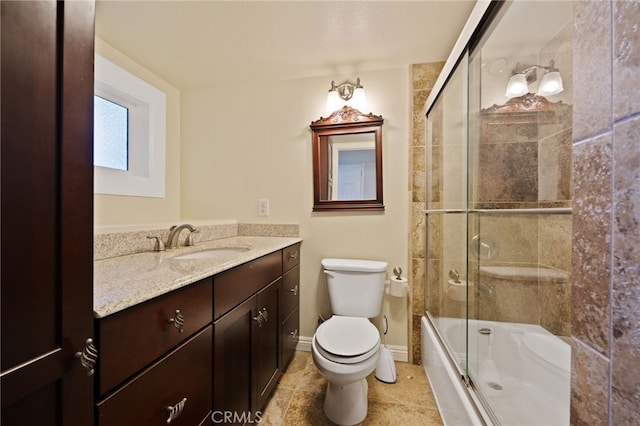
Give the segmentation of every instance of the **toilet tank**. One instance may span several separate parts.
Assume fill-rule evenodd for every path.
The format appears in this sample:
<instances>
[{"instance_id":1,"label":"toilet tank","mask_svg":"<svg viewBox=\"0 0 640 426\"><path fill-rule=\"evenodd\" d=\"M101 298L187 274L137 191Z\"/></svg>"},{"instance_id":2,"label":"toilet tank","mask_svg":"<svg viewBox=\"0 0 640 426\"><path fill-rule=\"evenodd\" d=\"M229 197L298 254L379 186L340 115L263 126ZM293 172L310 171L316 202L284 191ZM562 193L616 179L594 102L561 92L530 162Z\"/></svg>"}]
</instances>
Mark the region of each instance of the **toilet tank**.
<instances>
[{"instance_id":1,"label":"toilet tank","mask_svg":"<svg viewBox=\"0 0 640 426\"><path fill-rule=\"evenodd\" d=\"M321 261L327 281L329 297L332 311L334 315L373 318L380 314L381 309L387 266L387 262L379 261L355 259L344 259L326 258Z\"/></svg>"}]
</instances>

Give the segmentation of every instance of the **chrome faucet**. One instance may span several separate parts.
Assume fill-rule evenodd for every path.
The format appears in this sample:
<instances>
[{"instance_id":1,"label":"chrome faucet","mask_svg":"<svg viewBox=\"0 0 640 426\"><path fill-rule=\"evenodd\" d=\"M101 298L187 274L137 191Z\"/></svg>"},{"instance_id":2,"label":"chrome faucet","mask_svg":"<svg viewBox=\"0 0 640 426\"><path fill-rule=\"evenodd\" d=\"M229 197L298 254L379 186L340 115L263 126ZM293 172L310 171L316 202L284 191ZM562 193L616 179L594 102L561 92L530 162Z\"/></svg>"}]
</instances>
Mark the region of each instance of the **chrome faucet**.
<instances>
[{"instance_id":1,"label":"chrome faucet","mask_svg":"<svg viewBox=\"0 0 640 426\"><path fill-rule=\"evenodd\" d=\"M168 236L167 241L166 247L170 249L177 248L178 246L178 239L179 235L183 229L187 229L191 232L197 232L196 228L192 225L188 224L182 224L180 225L175 225L170 228L170 231ZM191 245L194 243L192 241Z\"/></svg>"}]
</instances>

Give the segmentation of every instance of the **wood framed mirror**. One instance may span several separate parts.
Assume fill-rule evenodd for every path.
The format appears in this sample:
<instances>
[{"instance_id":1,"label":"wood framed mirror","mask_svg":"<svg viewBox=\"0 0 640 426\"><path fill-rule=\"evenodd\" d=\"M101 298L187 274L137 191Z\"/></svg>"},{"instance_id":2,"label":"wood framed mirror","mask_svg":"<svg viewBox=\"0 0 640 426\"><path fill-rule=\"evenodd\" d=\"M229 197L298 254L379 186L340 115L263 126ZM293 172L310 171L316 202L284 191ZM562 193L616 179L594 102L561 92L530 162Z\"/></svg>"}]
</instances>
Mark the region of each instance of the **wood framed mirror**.
<instances>
[{"instance_id":1,"label":"wood framed mirror","mask_svg":"<svg viewBox=\"0 0 640 426\"><path fill-rule=\"evenodd\" d=\"M382 131L383 117L370 114L364 114L353 108L346 106L326 117L311 123L313 148L314 200L313 211L376 210L384 210L383 197L382 162Z\"/></svg>"}]
</instances>

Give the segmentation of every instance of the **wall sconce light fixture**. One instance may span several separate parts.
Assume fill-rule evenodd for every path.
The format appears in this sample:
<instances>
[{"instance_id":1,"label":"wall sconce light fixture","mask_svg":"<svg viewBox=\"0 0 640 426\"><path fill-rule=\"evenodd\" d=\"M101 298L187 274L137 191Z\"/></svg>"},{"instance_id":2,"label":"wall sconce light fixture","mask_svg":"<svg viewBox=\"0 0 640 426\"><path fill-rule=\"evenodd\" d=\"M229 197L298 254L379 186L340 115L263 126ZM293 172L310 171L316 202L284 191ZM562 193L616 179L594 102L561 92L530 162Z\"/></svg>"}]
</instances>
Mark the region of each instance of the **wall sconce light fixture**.
<instances>
[{"instance_id":1,"label":"wall sconce light fixture","mask_svg":"<svg viewBox=\"0 0 640 426\"><path fill-rule=\"evenodd\" d=\"M535 65L529 66L521 69L520 64L517 64L512 76L510 78L507 87L505 95L510 98L524 95L529 92L528 85L536 81L536 72L538 68L543 69L546 71L540 82L538 89L537 94L541 96L545 96L554 95L560 93L564 90L561 76L558 69L554 67L554 62L552 59L549 66Z\"/></svg>"},{"instance_id":2,"label":"wall sconce light fixture","mask_svg":"<svg viewBox=\"0 0 640 426\"><path fill-rule=\"evenodd\" d=\"M358 77L355 84L348 81L346 81L338 85L337 86L333 80L331 83L331 87L328 93L327 104L327 110L331 112L336 111L346 104L362 112L363 112L366 107L366 98L363 86L360 84L360 80Z\"/></svg>"}]
</instances>

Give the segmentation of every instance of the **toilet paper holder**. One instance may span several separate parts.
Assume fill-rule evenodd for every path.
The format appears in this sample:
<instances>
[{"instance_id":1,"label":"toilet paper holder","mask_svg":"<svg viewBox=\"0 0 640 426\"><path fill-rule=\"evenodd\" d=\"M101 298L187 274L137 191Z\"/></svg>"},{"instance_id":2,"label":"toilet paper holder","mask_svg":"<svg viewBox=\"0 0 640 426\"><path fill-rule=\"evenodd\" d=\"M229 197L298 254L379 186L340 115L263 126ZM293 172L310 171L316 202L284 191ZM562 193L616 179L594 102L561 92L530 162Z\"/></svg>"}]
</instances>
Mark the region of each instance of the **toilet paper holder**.
<instances>
[{"instance_id":1,"label":"toilet paper holder","mask_svg":"<svg viewBox=\"0 0 640 426\"><path fill-rule=\"evenodd\" d=\"M389 287L387 293L395 297L405 297L407 294L409 288L407 279L402 276L402 268L396 266L393 270L394 275L389 281Z\"/></svg>"}]
</instances>

